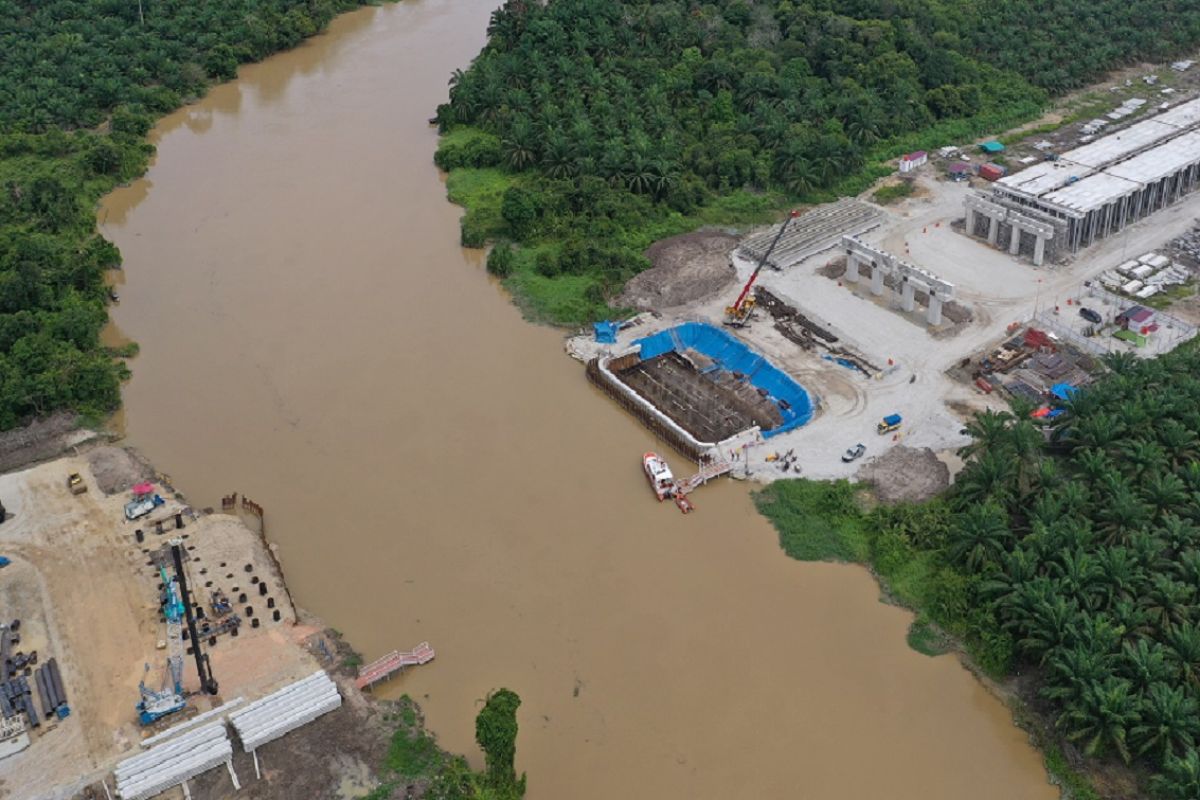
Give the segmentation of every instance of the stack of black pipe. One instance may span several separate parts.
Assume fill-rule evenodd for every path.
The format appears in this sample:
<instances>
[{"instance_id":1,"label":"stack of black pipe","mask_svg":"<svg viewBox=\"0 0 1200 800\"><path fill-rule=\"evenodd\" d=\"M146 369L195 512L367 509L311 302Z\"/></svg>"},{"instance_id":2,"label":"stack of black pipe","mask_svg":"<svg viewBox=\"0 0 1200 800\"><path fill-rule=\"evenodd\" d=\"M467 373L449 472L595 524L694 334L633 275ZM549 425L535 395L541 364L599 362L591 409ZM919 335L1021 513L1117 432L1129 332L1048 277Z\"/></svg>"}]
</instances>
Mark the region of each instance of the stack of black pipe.
<instances>
[{"instance_id":1,"label":"stack of black pipe","mask_svg":"<svg viewBox=\"0 0 1200 800\"><path fill-rule=\"evenodd\" d=\"M43 714L47 717L56 712L62 707L68 705L59 668L55 658L50 658L46 664L35 670L35 678L42 701Z\"/></svg>"},{"instance_id":2,"label":"stack of black pipe","mask_svg":"<svg viewBox=\"0 0 1200 800\"><path fill-rule=\"evenodd\" d=\"M31 727L36 728L41 724L41 719L32 699L32 693L27 677L16 677L0 683L0 705L6 718L24 712L28 717Z\"/></svg>"}]
</instances>

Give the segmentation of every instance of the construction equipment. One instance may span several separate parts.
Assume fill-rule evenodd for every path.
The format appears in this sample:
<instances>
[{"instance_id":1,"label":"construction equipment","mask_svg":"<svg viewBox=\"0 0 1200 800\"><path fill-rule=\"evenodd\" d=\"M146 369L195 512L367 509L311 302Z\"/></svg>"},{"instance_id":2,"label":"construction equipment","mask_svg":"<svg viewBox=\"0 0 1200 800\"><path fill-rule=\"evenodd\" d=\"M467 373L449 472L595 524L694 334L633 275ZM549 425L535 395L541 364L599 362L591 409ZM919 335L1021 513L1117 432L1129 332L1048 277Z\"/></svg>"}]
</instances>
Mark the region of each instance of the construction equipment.
<instances>
[{"instance_id":1,"label":"construction equipment","mask_svg":"<svg viewBox=\"0 0 1200 800\"><path fill-rule=\"evenodd\" d=\"M86 493L88 490L88 486L79 473L69 473L67 480L67 486L71 493L75 495Z\"/></svg>"},{"instance_id":2,"label":"construction equipment","mask_svg":"<svg viewBox=\"0 0 1200 800\"><path fill-rule=\"evenodd\" d=\"M184 610L177 582L168 576L165 567L160 567L160 576L163 582L162 608L167 628L166 645L168 652L167 664L169 684L156 691L147 688L144 679L139 685L141 699L137 705L141 725L148 725L163 717L183 709L186 704L183 693L182 682L184 659L184 648L182 640L182 622ZM145 672L151 668L146 663Z\"/></svg>"},{"instance_id":3,"label":"construction equipment","mask_svg":"<svg viewBox=\"0 0 1200 800\"><path fill-rule=\"evenodd\" d=\"M183 627L186 623L200 682L201 690L209 694L216 694L219 686L212 674L208 657L202 650L188 591L187 579L183 564L183 542L179 537L169 541L176 575L169 578L165 566L159 568L163 584L163 612L167 628L166 646L168 651L167 663L169 684L157 691L147 689L144 680L139 684L141 699L137 705L140 724L147 725L182 709L186 704L182 685L185 651L183 641Z\"/></svg>"},{"instance_id":4,"label":"construction equipment","mask_svg":"<svg viewBox=\"0 0 1200 800\"><path fill-rule=\"evenodd\" d=\"M756 304L755 298L749 295L752 287L763 267L767 262L771 254L779 242L791 221L799 217L799 210L793 210L781 225L779 230L771 244L764 253L734 303L725 309L725 324L735 327L743 327L751 320Z\"/></svg>"},{"instance_id":5,"label":"construction equipment","mask_svg":"<svg viewBox=\"0 0 1200 800\"><path fill-rule=\"evenodd\" d=\"M210 609L214 617L221 617L231 612L232 605L227 596L222 590L218 589L211 592L210 599Z\"/></svg>"}]
</instances>

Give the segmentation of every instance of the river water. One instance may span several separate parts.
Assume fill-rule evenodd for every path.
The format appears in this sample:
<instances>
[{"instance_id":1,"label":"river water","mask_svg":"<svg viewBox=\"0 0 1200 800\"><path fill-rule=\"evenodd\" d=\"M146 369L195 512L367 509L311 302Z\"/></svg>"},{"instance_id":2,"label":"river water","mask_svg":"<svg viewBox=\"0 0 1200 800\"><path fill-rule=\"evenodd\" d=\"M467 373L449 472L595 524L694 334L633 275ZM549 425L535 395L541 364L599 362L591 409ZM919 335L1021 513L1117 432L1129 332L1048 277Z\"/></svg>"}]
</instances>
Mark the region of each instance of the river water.
<instances>
[{"instance_id":1,"label":"river water","mask_svg":"<svg viewBox=\"0 0 1200 800\"><path fill-rule=\"evenodd\" d=\"M437 137L426 121L446 93L446 77L479 52L493 0L413 1L346 14L325 35L253 67L155 128L158 156L146 178L107 197L98 219L126 257L112 337L126 335L142 345L124 396L127 436L201 506L237 489L262 504L297 601L340 629L369 657L429 640L438 659L395 680L387 691L418 697L443 745L478 760L472 718L489 689L506 685L522 695L517 765L528 772L530 800L641 798L1052 798L1040 760L1003 707L951 658L926 659L904 644L909 614L878 602L878 587L860 567L795 563L784 556L742 485L726 481L698 491L692 516L653 501L640 470L640 454L655 445L649 434L584 382L582 367L563 356L561 333L527 324L483 271L480 254L458 247L457 218L431 160Z\"/></svg>"}]
</instances>

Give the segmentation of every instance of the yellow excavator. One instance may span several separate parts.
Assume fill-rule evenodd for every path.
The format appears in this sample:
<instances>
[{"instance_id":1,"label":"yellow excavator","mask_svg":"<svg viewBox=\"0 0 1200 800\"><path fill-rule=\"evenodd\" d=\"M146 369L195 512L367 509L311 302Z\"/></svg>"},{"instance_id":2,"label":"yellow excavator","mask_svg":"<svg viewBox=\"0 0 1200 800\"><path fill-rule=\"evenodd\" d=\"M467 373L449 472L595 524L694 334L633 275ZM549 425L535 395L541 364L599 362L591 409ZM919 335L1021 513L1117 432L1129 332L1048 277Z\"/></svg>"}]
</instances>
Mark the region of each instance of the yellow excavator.
<instances>
[{"instance_id":1,"label":"yellow excavator","mask_svg":"<svg viewBox=\"0 0 1200 800\"><path fill-rule=\"evenodd\" d=\"M750 291L760 272L791 222L799 216L799 210L793 210L781 225L779 231L769 247L763 255L746 283L742 289L735 303L725 309L725 324L735 327L743 327L750 321L757 302L754 297L750 295Z\"/></svg>"}]
</instances>

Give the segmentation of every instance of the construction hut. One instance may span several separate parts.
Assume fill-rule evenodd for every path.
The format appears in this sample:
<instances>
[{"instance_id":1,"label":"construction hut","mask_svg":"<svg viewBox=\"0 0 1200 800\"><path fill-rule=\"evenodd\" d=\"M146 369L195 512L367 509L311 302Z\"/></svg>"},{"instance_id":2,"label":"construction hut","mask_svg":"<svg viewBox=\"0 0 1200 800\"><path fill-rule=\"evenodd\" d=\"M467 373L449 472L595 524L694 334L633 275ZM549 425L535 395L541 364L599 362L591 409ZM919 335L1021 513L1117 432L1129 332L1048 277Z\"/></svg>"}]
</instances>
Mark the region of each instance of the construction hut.
<instances>
[{"instance_id":1,"label":"construction hut","mask_svg":"<svg viewBox=\"0 0 1200 800\"><path fill-rule=\"evenodd\" d=\"M1158 325L1155 319L1155 310L1139 305L1135 305L1121 312L1114 320L1122 329L1113 335L1117 338L1127 341L1138 346L1145 346L1149 336L1158 330Z\"/></svg>"},{"instance_id":2,"label":"construction hut","mask_svg":"<svg viewBox=\"0 0 1200 800\"><path fill-rule=\"evenodd\" d=\"M956 162L949 165L948 170L948 176L953 181L963 181L969 178L971 171L971 166L964 162Z\"/></svg>"},{"instance_id":3,"label":"construction hut","mask_svg":"<svg viewBox=\"0 0 1200 800\"><path fill-rule=\"evenodd\" d=\"M914 151L916 152L906 154L900 158L899 169L901 173L908 173L927 163L928 159L928 155L926 151Z\"/></svg>"},{"instance_id":4,"label":"construction hut","mask_svg":"<svg viewBox=\"0 0 1200 800\"><path fill-rule=\"evenodd\" d=\"M992 140L980 144L980 150L986 154L991 155L996 155L1004 152L1005 147L1002 143Z\"/></svg>"}]
</instances>

